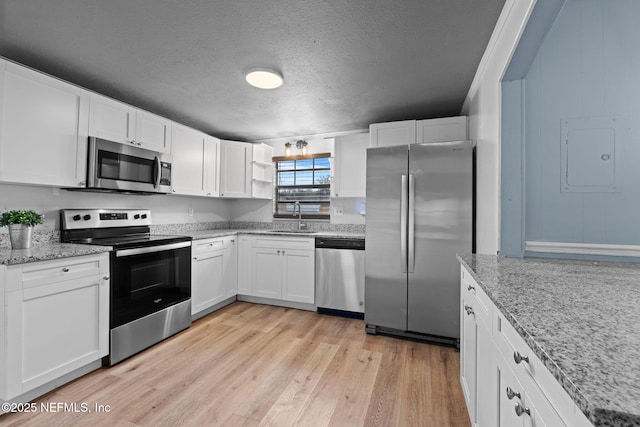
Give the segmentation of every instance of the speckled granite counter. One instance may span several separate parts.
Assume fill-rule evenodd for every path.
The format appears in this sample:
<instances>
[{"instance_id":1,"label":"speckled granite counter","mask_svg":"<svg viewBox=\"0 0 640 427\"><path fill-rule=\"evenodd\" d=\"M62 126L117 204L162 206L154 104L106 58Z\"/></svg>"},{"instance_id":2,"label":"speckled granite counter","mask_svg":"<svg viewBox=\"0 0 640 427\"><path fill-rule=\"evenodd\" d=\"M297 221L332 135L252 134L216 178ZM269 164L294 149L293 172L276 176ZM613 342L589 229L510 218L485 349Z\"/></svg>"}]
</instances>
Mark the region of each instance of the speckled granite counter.
<instances>
[{"instance_id":1,"label":"speckled granite counter","mask_svg":"<svg viewBox=\"0 0 640 427\"><path fill-rule=\"evenodd\" d=\"M500 310L595 426L640 426L640 264L526 258L526 259L503 258L487 255L464 255L460 260Z\"/></svg>"},{"instance_id":2,"label":"speckled granite counter","mask_svg":"<svg viewBox=\"0 0 640 427\"><path fill-rule=\"evenodd\" d=\"M315 231L311 233L296 233L295 231L260 229L213 229L211 230L206 230L184 231L179 234L181 234L192 237L192 239L196 240L220 237L237 234L265 235L280 236L286 236L309 237L313 238L318 237L345 238L344 239L354 238L352 239L360 238L364 239L365 233L337 231Z\"/></svg>"},{"instance_id":3,"label":"speckled granite counter","mask_svg":"<svg viewBox=\"0 0 640 427\"><path fill-rule=\"evenodd\" d=\"M47 243L49 244L33 245L31 249L15 250L8 248L0 248L0 264L7 265L21 264L25 263L49 260L63 258L87 255L111 251L113 249L108 246L82 245L77 244L57 243Z\"/></svg>"}]
</instances>

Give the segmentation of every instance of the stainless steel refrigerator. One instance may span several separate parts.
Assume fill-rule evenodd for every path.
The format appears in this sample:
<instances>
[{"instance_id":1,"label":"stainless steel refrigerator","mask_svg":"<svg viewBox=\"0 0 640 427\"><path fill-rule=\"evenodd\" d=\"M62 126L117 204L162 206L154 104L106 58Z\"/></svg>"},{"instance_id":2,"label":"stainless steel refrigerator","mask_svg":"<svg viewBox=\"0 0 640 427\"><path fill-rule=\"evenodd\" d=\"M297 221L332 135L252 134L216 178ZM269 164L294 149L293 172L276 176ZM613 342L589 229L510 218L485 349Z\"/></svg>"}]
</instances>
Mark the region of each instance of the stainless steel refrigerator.
<instances>
[{"instance_id":1,"label":"stainless steel refrigerator","mask_svg":"<svg viewBox=\"0 0 640 427\"><path fill-rule=\"evenodd\" d=\"M440 343L459 346L459 333L460 267L455 254L472 252L473 220L473 143L468 141L373 148L367 149L366 205L365 296L365 320L367 333L393 334Z\"/></svg>"}]
</instances>

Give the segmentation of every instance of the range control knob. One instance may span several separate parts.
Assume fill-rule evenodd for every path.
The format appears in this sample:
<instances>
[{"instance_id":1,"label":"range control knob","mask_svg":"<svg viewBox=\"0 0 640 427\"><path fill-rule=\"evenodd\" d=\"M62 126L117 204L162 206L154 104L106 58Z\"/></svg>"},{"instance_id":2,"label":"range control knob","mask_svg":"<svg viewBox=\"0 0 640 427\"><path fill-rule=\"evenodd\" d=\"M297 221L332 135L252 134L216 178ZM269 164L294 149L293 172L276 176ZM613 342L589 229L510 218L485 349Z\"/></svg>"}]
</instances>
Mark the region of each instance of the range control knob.
<instances>
[{"instance_id":1,"label":"range control knob","mask_svg":"<svg viewBox=\"0 0 640 427\"><path fill-rule=\"evenodd\" d=\"M87 221L91 219L91 215L87 214L83 216L83 218L86 222Z\"/></svg>"},{"instance_id":2,"label":"range control knob","mask_svg":"<svg viewBox=\"0 0 640 427\"><path fill-rule=\"evenodd\" d=\"M75 221L77 221L81 219L81 216L77 214L75 215L71 218Z\"/></svg>"},{"instance_id":3,"label":"range control knob","mask_svg":"<svg viewBox=\"0 0 640 427\"><path fill-rule=\"evenodd\" d=\"M134 217L134 219L140 219L140 214L135 214Z\"/></svg>"}]
</instances>

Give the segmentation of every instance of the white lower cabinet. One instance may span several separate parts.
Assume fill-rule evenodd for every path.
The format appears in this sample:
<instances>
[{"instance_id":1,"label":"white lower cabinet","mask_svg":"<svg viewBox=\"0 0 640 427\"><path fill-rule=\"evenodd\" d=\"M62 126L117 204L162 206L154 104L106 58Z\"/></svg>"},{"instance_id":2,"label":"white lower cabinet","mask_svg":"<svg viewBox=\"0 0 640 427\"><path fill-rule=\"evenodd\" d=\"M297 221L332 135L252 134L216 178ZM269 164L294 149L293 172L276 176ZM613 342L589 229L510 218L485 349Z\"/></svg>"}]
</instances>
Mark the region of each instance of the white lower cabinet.
<instances>
[{"instance_id":1,"label":"white lower cabinet","mask_svg":"<svg viewBox=\"0 0 640 427\"><path fill-rule=\"evenodd\" d=\"M559 383L511 325L475 281L466 269L461 267L461 327L460 378L472 425L479 427L541 427L586 426L591 425Z\"/></svg>"},{"instance_id":2,"label":"white lower cabinet","mask_svg":"<svg viewBox=\"0 0 640 427\"><path fill-rule=\"evenodd\" d=\"M192 314L194 318L208 313L207 310L237 294L237 249L236 245L237 235L194 241L192 248Z\"/></svg>"},{"instance_id":3,"label":"white lower cabinet","mask_svg":"<svg viewBox=\"0 0 640 427\"><path fill-rule=\"evenodd\" d=\"M251 236L250 242L245 242L250 246L243 249L249 260L248 266L241 267L245 272L243 277L246 283L239 285L239 293L246 295L273 300L313 305L315 301L315 242L314 238L291 237Z\"/></svg>"},{"instance_id":4,"label":"white lower cabinet","mask_svg":"<svg viewBox=\"0 0 640 427\"><path fill-rule=\"evenodd\" d=\"M109 258L106 254L94 255L31 263L5 267L1 271L5 313L2 319L2 332L5 337L0 354L3 372L0 387L2 400L10 400L94 362L108 354L109 318Z\"/></svg>"}]
</instances>

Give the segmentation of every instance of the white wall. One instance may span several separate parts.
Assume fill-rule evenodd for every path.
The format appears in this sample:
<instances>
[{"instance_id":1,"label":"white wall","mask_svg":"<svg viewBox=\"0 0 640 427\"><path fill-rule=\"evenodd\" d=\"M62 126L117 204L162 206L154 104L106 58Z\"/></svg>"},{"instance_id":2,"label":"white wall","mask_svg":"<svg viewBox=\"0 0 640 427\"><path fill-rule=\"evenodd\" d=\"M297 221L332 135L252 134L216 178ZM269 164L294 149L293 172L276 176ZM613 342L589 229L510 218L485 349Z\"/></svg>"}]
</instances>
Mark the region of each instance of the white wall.
<instances>
[{"instance_id":1,"label":"white wall","mask_svg":"<svg viewBox=\"0 0 640 427\"><path fill-rule=\"evenodd\" d=\"M0 211L19 209L32 209L45 215L45 224L39 227L42 231L59 229L59 208L151 208L153 224L163 224L226 221L231 220L228 200L168 195L153 195L149 196L67 191L56 188L21 185L0 184ZM188 216L188 208L193 208L194 212L193 218Z\"/></svg>"},{"instance_id":2,"label":"white wall","mask_svg":"<svg viewBox=\"0 0 640 427\"><path fill-rule=\"evenodd\" d=\"M499 249L500 209L500 177L501 79L521 36L528 18L537 0L507 0L484 55L464 104L462 114L470 116L470 138L476 142L477 167L476 174L476 252L483 254L496 254Z\"/></svg>"}]
</instances>

